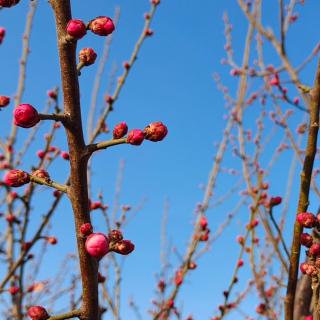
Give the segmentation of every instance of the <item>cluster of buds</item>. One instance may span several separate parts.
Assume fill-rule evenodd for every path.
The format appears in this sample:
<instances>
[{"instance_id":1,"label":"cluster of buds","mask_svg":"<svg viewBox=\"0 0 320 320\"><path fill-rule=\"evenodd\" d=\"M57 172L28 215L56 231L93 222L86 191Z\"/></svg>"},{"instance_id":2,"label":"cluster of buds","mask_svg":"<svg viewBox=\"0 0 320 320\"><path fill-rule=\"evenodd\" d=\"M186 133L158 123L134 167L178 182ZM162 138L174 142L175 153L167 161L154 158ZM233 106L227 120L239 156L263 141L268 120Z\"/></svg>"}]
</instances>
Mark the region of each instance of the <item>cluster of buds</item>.
<instances>
[{"instance_id":1,"label":"cluster of buds","mask_svg":"<svg viewBox=\"0 0 320 320\"><path fill-rule=\"evenodd\" d=\"M208 227L208 222L206 217L205 216L201 216L198 223L199 227L199 231L197 235L194 237L200 241L208 241L210 232L210 230Z\"/></svg>"},{"instance_id":2,"label":"cluster of buds","mask_svg":"<svg viewBox=\"0 0 320 320\"><path fill-rule=\"evenodd\" d=\"M99 16L92 20L86 25L82 20L77 19L73 19L68 22L66 30L68 35L72 39L78 40L82 38L86 35L87 31L88 30L89 30L93 33L100 36L107 36L111 34L115 29L114 23L113 22L111 18L106 16Z\"/></svg>"},{"instance_id":3,"label":"cluster of buds","mask_svg":"<svg viewBox=\"0 0 320 320\"><path fill-rule=\"evenodd\" d=\"M154 142L162 141L166 137L168 130L166 126L161 122L155 122L150 124L143 129L145 130L135 129L128 132L128 128L127 124L125 122L121 122L114 127L113 132L113 139L120 139L124 137L128 133L127 138L127 143L134 145L140 145L145 139Z\"/></svg>"},{"instance_id":4,"label":"cluster of buds","mask_svg":"<svg viewBox=\"0 0 320 320\"><path fill-rule=\"evenodd\" d=\"M127 255L131 253L134 249L135 247L133 243L129 240L123 240L123 236L120 230L112 230L109 234L110 243L109 250L117 253L123 255Z\"/></svg>"},{"instance_id":5,"label":"cluster of buds","mask_svg":"<svg viewBox=\"0 0 320 320\"><path fill-rule=\"evenodd\" d=\"M86 223L81 226L79 232L84 236L88 236L85 243L85 247L88 254L95 258L99 260L105 256L109 251L115 252L123 255L127 255L133 251L135 247L133 243L129 240L123 240L123 236L120 230L113 230L107 235L100 233L92 233L93 231L92 225L90 223Z\"/></svg>"}]
</instances>

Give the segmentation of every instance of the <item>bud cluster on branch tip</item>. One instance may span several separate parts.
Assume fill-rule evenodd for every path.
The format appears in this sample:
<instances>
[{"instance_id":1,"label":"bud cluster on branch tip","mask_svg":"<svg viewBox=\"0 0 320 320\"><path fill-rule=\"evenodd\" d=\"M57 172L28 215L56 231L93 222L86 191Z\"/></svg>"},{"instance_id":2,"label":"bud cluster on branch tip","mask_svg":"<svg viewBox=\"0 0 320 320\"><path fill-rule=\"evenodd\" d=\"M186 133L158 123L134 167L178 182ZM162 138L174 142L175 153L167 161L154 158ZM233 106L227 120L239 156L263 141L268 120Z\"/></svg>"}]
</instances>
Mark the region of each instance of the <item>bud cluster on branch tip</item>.
<instances>
[{"instance_id":1,"label":"bud cluster on branch tip","mask_svg":"<svg viewBox=\"0 0 320 320\"><path fill-rule=\"evenodd\" d=\"M300 241L301 245L302 245L309 248L312 246L313 242L313 238L310 234L306 233L302 233L300 237Z\"/></svg>"},{"instance_id":2,"label":"bud cluster on branch tip","mask_svg":"<svg viewBox=\"0 0 320 320\"><path fill-rule=\"evenodd\" d=\"M0 27L0 43L1 45L3 41L5 36L6 30L2 27Z\"/></svg>"},{"instance_id":3,"label":"bud cluster on branch tip","mask_svg":"<svg viewBox=\"0 0 320 320\"><path fill-rule=\"evenodd\" d=\"M88 29L90 29L93 33L98 35L101 36L107 36L112 33L115 29L115 28L114 24L111 18L106 16L100 16L90 21L88 25Z\"/></svg>"},{"instance_id":4,"label":"bud cluster on branch tip","mask_svg":"<svg viewBox=\"0 0 320 320\"><path fill-rule=\"evenodd\" d=\"M298 223L302 226L306 228L313 228L316 224L317 220L315 216L311 213L307 212L302 212L304 213L299 213L296 218Z\"/></svg>"},{"instance_id":5,"label":"bud cluster on branch tip","mask_svg":"<svg viewBox=\"0 0 320 320\"><path fill-rule=\"evenodd\" d=\"M75 39L80 39L85 36L87 32L85 23L81 20L77 19L73 19L69 21L67 25L67 31L68 35Z\"/></svg>"},{"instance_id":6,"label":"bud cluster on branch tip","mask_svg":"<svg viewBox=\"0 0 320 320\"><path fill-rule=\"evenodd\" d=\"M48 172L46 170L42 169L38 169L33 172L32 171L32 176L37 177L43 179L47 181L50 181L50 177Z\"/></svg>"},{"instance_id":7,"label":"bud cluster on branch tip","mask_svg":"<svg viewBox=\"0 0 320 320\"><path fill-rule=\"evenodd\" d=\"M83 236L87 236L91 234L92 234L93 230L93 228L91 224L92 223L85 223L81 225L80 228L80 232Z\"/></svg>"},{"instance_id":8,"label":"bud cluster on branch tip","mask_svg":"<svg viewBox=\"0 0 320 320\"><path fill-rule=\"evenodd\" d=\"M91 233L86 240L85 245L86 250L88 254L95 258L100 259L108 253L109 249L109 240L107 236L101 233Z\"/></svg>"},{"instance_id":9,"label":"bud cluster on branch tip","mask_svg":"<svg viewBox=\"0 0 320 320\"><path fill-rule=\"evenodd\" d=\"M0 0L0 7L11 7L19 3L21 1L19 0Z\"/></svg>"},{"instance_id":10,"label":"bud cluster on branch tip","mask_svg":"<svg viewBox=\"0 0 320 320\"><path fill-rule=\"evenodd\" d=\"M0 96L0 108L2 108L8 106L10 102L10 97L6 96Z\"/></svg>"},{"instance_id":11,"label":"bud cluster on branch tip","mask_svg":"<svg viewBox=\"0 0 320 320\"><path fill-rule=\"evenodd\" d=\"M127 134L128 130L128 127L126 123L125 122L121 122L114 127L113 132L113 138L115 139L119 139L123 137Z\"/></svg>"},{"instance_id":12,"label":"bud cluster on branch tip","mask_svg":"<svg viewBox=\"0 0 320 320\"><path fill-rule=\"evenodd\" d=\"M14 169L7 172L4 177L4 181L7 186L12 187L19 187L30 182L30 178L29 174L21 170Z\"/></svg>"},{"instance_id":13,"label":"bud cluster on branch tip","mask_svg":"<svg viewBox=\"0 0 320 320\"><path fill-rule=\"evenodd\" d=\"M155 142L162 141L166 136L168 132L168 130L166 126L161 122L154 122L145 127L144 130L145 139Z\"/></svg>"},{"instance_id":14,"label":"bud cluster on branch tip","mask_svg":"<svg viewBox=\"0 0 320 320\"><path fill-rule=\"evenodd\" d=\"M27 314L32 320L46 320L50 317L46 310L46 309L41 306L33 306L29 308Z\"/></svg>"},{"instance_id":15,"label":"bud cluster on branch tip","mask_svg":"<svg viewBox=\"0 0 320 320\"><path fill-rule=\"evenodd\" d=\"M96 60L97 56L96 52L91 48L84 48L80 50L79 55L79 62L85 66L88 66L94 64L95 60Z\"/></svg>"},{"instance_id":16,"label":"bud cluster on branch tip","mask_svg":"<svg viewBox=\"0 0 320 320\"><path fill-rule=\"evenodd\" d=\"M29 128L35 126L40 120L39 115L37 111L32 105L28 104L21 104L15 108L13 113L14 117L14 124L20 127L27 128Z\"/></svg>"},{"instance_id":17,"label":"bud cluster on branch tip","mask_svg":"<svg viewBox=\"0 0 320 320\"><path fill-rule=\"evenodd\" d=\"M318 270L316 266L311 262L305 262L300 264L300 270L303 274L307 274L309 276L314 277L312 276L317 276L318 272Z\"/></svg>"}]
</instances>

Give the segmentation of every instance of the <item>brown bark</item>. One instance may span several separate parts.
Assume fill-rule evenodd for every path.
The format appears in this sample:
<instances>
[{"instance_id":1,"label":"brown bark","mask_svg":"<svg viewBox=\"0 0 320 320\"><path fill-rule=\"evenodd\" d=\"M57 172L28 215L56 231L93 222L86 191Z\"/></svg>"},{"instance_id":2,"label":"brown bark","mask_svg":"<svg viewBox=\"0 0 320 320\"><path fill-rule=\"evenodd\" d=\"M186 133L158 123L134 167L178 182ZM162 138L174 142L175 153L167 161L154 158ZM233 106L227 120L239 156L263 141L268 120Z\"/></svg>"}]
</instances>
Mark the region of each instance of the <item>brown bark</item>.
<instances>
[{"instance_id":1,"label":"brown bark","mask_svg":"<svg viewBox=\"0 0 320 320\"><path fill-rule=\"evenodd\" d=\"M71 8L69 0L51 0L51 4L54 10L56 23L62 83L62 87L64 99L64 113L66 117L65 125L70 156L70 186L69 193L74 215L77 239L82 285L82 296L83 300L81 310L81 320L97 320L99 312L98 303L98 285L97 280L98 262L87 254L85 250L85 240L78 231L81 225L90 221L87 182L87 158L85 155L86 148L83 135L80 101L78 76L76 60L76 41L66 41L66 27L68 22L71 18Z\"/></svg>"}]
</instances>

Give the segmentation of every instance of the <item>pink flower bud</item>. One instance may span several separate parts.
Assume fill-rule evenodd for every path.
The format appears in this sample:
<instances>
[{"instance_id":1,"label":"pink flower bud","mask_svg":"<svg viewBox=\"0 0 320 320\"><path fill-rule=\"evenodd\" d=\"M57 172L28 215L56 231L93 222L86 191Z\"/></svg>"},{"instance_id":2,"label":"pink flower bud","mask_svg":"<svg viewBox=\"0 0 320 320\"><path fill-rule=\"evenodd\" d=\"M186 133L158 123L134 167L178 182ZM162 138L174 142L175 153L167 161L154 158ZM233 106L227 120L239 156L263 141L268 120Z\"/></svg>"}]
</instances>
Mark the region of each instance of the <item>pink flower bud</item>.
<instances>
[{"instance_id":1,"label":"pink flower bud","mask_svg":"<svg viewBox=\"0 0 320 320\"><path fill-rule=\"evenodd\" d=\"M4 96L0 96L0 108L2 108L8 106L10 102L10 97ZM1 40L1 37L0 39ZM1 44L1 41L0 42Z\"/></svg>"},{"instance_id":2,"label":"pink flower bud","mask_svg":"<svg viewBox=\"0 0 320 320\"><path fill-rule=\"evenodd\" d=\"M10 287L8 290L9 293L14 296L15 295L19 292L19 288L14 286L15 287Z\"/></svg>"},{"instance_id":3,"label":"pink flower bud","mask_svg":"<svg viewBox=\"0 0 320 320\"><path fill-rule=\"evenodd\" d=\"M4 180L5 184L11 187L19 187L30 182L30 179L29 174L21 170L17 170L16 169L8 171L4 177Z\"/></svg>"},{"instance_id":4,"label":"pink flower bud","mask_svg":"<svg viewBox=\"0 0 320 320\"><path fill-rule=\"evenodd\" d=\"M127 137L127 143L134 145L141 145L144 139L144 134L142 130L138 129L135 129L130 131Z\"/></svg>"},{"instance_id":5,"label":"pink flower bud","mask_svg":"<svg viewBox=\"0 0 320 320\"><path fill-rule=\"evenodd\" d=\"M269 82L270 85L273 86L279 86L280 84L279 78L278 74L275 74L275 75Z\"/></svg>"},{"instance_id":6,"label":"pink flower bud","mask_svg":"<svg viewBox=\"0 0 320 320\"><path fill-rule=\"evenodd\" d=\"M124 255L128 255L129 254L133 251L135 247L133 243L129 240L122 240L118 242L114 245L113 251L120 254Z\"/></svg>"},{"instance_id":7,"label":"pink flower bud","mask_svg":"<svg viewBox=\"0 0 320 320\"><path fill-rule=\"evenodd\" d=\"M122 240L123 240L123 236L121 231L119 230L113 230L108 234L110 235L108 235L111 242L118 242Z\"/></svg>"},{"instance_id":8,"label":"pink flower bud","mask_svg":"<svg viewBox=\"0 0 320 320\"><path fill-rule=\"evenodd\" d=\"M40 159L44 159L44 158L46 154L46 152L42 150L38 150L40 151L37 151L37 155Z\"/></svg>"},{"instance_id":9,"label":"pink flower bud","mask_svg":"<svg viewBox=\"0 0 320 320\"><path fill-rule=\"evenodd\" d=\"M168 132L167 127L161 122L154 122L156 123L152 123L146 127L145 127L144 131L145 137L146 139L151 141L156 142L160 141L164 139Z\"/></svg>"},{"instance_id":10,"label":"pink flower bud","mask_svg":"<svg viewBox=\"0 0 320 320\"><path fill-rule=\"evenodd\" d=\"M305 320L313 320L313 316L311 315L307 315L309 316L305 316L304 319Z\"/></svg>"},{"instance_id":11,"label":"pink flower bud","mask_svg":"<svg viewBox=\"0 0 320 320\"><path fill-rule=\"evenodd\" d=\"M297 222L301 225L306 228L311 228L315 226L316 222L316 218L312 213L306 212L302 212L304 213L299 213L297 216Z\"/></svg>"},{"instance_id":12,"label":"pink flower bud","mask_svg":"<svg viewBox=\"0 0 320 320\"><path fill-rule=\"evenodd\" d=\"M6 30L2 27L0 27L0 45L3 41L5 36Z\"/></svg>"},{"instance_id":13,"label":"pink flower bud","mask_svg":"<svg viewBox=\"0 0 320 320\"><path fill-rule=\"evenodd\" d=\"M13 113L14 117L14 121L15 125L25 128L29 128L35 126L40 120L39 115L37 111L34 107L29 104L21 104L17 107L16 107Z\"/></svg>"},{"instance_id":14,"label":"pink flower bud","mask_svg":"<svg viewBox=\"0 0 320 320\"><path fill-rule=\"evenodd\" d=\"M276 206L280 204L281 204L282 200L282 197L278 196L276 197L271 197L270 200L270 206Z\"/></svg>"},{"instance_id":15,"label":"pink flower bud","mask_svg":"<svg viewBox=\"0 0 320 320\"><path fill-rule=\"evenodd\" d=\"M197 268L197 264L196 263L191 261L188 265L188 269L191 270L193 270Z\"/></svg>"},{"instance_id":16,"label":"pink flower bud","mask_svg":"<svg viewBox=\"0 0 320 320\"><path fill-rule=\"evenodd\" d=\"M48 90L47 93L48 97L49 97L54 100L57 100L58 94L57 96L57 91L55 90Z\"/></svg>"},{"instance_id":17,"label":"pink flower bud","mask_svg":"<svg viewBox=\"0 0 320 320\"><path fill-rule=\"evenodd\" d=\"M113 22L111 18L104 16L100 16L94 19L89 22L89 29L95 34L96 34L100 36L107 36L112 33L115 29L114 23Z\"/></svg>"},{"instance_id":18,"label":"pink flower bud","mask_svg":"<svg viewBox=\"0 0 320 320\"><path fill-rule=\"evenodd\" d=\"M239 244L243 246L245 244L245 240L243 236L239 235L239 237L238 235L236 239Z\"/></svg>"},{"instance_id":19,"label":"pink flower bud","mask_svg":"<svg viewBox=\"0 0 320 320\"><path fill-rule=\"evenodd\" d=\"M309 250L309 254L313 256L319 256L320 254L320 243L313 243L310 248Z\"/></svg>"},{"instance_id":20,"label":"pink flower bud","mask_svg":"<svg viewBox=\"0 0 320 320\"><path fill-rule=\"evenodd\" d=\"M308 266L306 270L306 274L310 276L310 277L317 276L318 272L317 268L313 265L312 264L308 264Z\"/></svg>"},{"instance_id":21,"label":"pink flower bud","mask_svg":"<svg viewBox=\"0 0 320 320\"><path fill-rule=\"evenodd\" d=\"M178 270L175 274L174 282L176 286L180 286L183 282L183 272L180 270Z\"/></svg>"},{"instance_id":22,"label":"pink flower bud","mask_svg":"<svg viewBox=\"0 0 320 320\"><path fill-rule=\"evenodd\" d=\"M160 0L151 0L151 3L154 5L159 5L160 4Z\"/></svg>"},{"instance_id":23,"label":"pink flower bud","mask_svg":"<svg viewBox=\"0 0 320 320\"><path fill-rule=\"evenodd\" d=\"M42 169L37 169L39 170L35 170L32 174L32 176L34 176L42 179L49 180L50 180L50 178L49 174L46 170Z\"/></svg>"},{"instance_id":24,"label":"pink flower bud","mask_svg":"<svg viewBox=\"0 0 320 320\"><path fill-rule=\"evenodd\" d=\"M65 160L69 160L70 158L69 153L64 151L62 152L61 153L61 157Z\"/></svg>"},{"instance_id":25,"label":"pink flower bud","mask_svg":"<svg viewBox=\"0 0 320 320\"><path fill-rule=\"evenodd\" d=\"M52 245L56 245L57 243L58 242L56 237L47 237L46 239L48 243Z\"/></svg>"},{"instance_id":26,"label":"pink flower bud","mask_svg":"<svg viewBox=\"0 0 320 320\"><path fill-rule=\"evenodd\" d=\"M207 218L204 216L203 215L200 219L199 224L201 226L202 230L205 230L207 228L208 224Z\"/></svg>"},{"instance_id":27,"label":"pink flower bud","mask_svg":"<svg viewBox=\"0 0 320 320\"><path fill-rule=\"evenodd\" d=\"M301 245L305 246L309 248L312 246L313 242L313 238L310 234L306 233L302 233L300 237L300 241Z\"/></svg>"},{"instance_id":28,"label":"pink flower bud","mask_svg":"<svg viewBox=\"0 0 320 320\"><path fill-rule=\"evenodd\" d=\"M239 267L239 268L243 266L244 265L244 261L241 259L239 259L237 263L237 267Z\"/></svg>"},{"instance_id":29,"label":"pink flower bud","mask_svg":"<svg viewBox=\"0 0 320 320\"><path fill-rule=\"evenodd\" d=\"M0 0L0 7L10 7L15 5L19 3L21 1L19 0Z\"/></svg>"},{"instance_id":30,"label":"pink flower bud","mask_svg":"<svg viewBox=\"0 0 320 320\"><path fill-rule=\"evenodd\" d=\"M86 35L86 26L83 21L82 21L78 19L73 19L69 21L67 25L67 34L76 39L80 39Z\"/></svg>"},{"instance_id":31,"label":"pink flower bud","mask_svg":"<svg viewBox=\"0 0 320 320\"><path fill-rule=\"evenodd\" d=\"M85 247L88 254L98 259L100 259L109 252L109 239L104 234L100 233L94 233L90 235L89 235L85 243Z\"/></svg>"},{"instance_id":32,"label":"pink flower bud","mask_svg":"<svg viewBox=\"0 0 320 320\"><path fill-rule=\"evenodd\" d=\"M95 60L96 60L97 56L96 52L91 48L83 48L79 53L79 60L84 66L88 66L94 64Z\"/></svg>"},{"instance_id":33,"label":"pink flower bud","mask_svg":"<svg viewBox=\"0 0 320 320\"><path fill-rule=\"evenodd\" d=\"M85 223L81 225L80 228L80 233L85 236L87 236L91 234L92 234L93 230L93 228L91 224L92 223Z\"/></svg>"},{"instance_id":34,"label":"pink flower bud","mask_svg":"<svg viewBox=\"0 0 320 320\"><path fill-rule=\"evenodd\" d=\"M128 130L128 127L126 123L125 122L121 122L114 127L113 132L113 138L115 139L119 139L123 137L127 134Z\"/></svg>"},{"instance_id":35,"label":"pink flower bud","mask_svg":"<svg viewBox=\"0 0 320 320\"><path fill-rule=\"evenodd\" d=\"M101 202L99 201L97 201L90 204L90 210L95 210L101 208L103 208L103 206Z\"/></svg>"},{"instance_id":36,"label":"pink flower bud","mask_svg":"<svg viewBox=\"0 0 320 320\"><path fill-rule=\"evenodd\" d=\"M46 309L41 306L33 306L29 308L27 314L32 320L46 320L50 317L47 312Z\"/></svg>"}]
</instances>

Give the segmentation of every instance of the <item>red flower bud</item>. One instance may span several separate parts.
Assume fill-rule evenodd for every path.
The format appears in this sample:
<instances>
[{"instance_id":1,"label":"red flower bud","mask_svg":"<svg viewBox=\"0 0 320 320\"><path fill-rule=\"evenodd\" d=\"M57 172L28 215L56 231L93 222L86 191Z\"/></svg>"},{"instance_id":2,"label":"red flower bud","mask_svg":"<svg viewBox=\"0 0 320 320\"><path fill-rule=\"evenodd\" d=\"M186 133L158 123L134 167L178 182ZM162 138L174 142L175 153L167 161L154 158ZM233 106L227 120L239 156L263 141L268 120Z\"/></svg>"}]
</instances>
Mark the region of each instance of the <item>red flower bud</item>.
<instances>
[{"instance_id":1,"label":"red flower bud","mask_svg":"<svg viewBox=\"0 0 320 320\"><path fill-rule=\"evenodd\" d=\"M203 231L204 230L207 228L208 224L207 218L204 216L203 215L200 219L199 223Z\"/></svg>"},{"instance_id":2,"label":"red flower bud","mask_svg":"<svg viewBox=\"0 0 320 320\"><path fill-rule=\"evenodd\" d=\"M69 21L67 25L67 34L76 39L81 39L86 33L86 26L83 21L82 21L78 19L73 19Z\"/></svg>"},{"instance_id":3,"label":"red flower bud","mask_svg":"<svg viewBox=\"0 0 320 320\"><path fill-rule=\"evenodd\" d=\"M302 212L304 213L299 213L297 216L297 222L303 226L303 227L307 228L311 228L315 226L316 222L316 218L312 213L306 212Z\"/></svg>"},{"instance_id":4,"label":"red flower bud","mask_svg":"<svg viewBox=\"0 0 320 320\"><path fill-rule=\"evenodd\" d=\"M84 66L88 66L94 64L95 60L96 60L97 56L96 52L91 48L83 48L79 53L79 60Z\"/></svg>"},{"instance_id":5,"label":"red flower bud","mask_svg":"<svg viewBox=\"0 0 320 320\"><path fill-rule=\"evenodd\" d=\"M113 251L115 252L123 255L127 255L131 253L134 249L135 247L133 243L129 240L122 240L114 244Z\"/></svg>"},{"instance_id":6,"label":"red flower bud","mask_svg":"<svg viewBox=\"0 0 320 320\"><path fill-rule=\"evenodd\" d=\"M46 154L46 152L42 150L38 150L40 151L37 151L37 155L40 159L44 159L44 158Z\"/></svg>"},{"instance_id":7,"label":"red flower bud","mask_svg":"<svg viewBox=\"0 0 320 320\"><path fill-rule=\"evenodd\" d=\"M49 244L54 245L58 243L56 242L58 242L56 237L47 237L46 239Z\"/></svg>"},{"instance_id":8,"label":"red flower bud","mask_svg":"<svg viewBox=\"0 0 320 320\"><path fill-rule=\"evenodd\" d=\"M157 122L149 124L144 130L145 138L146 139L155 142L156 142L160 141L164 139L168 132L167 127L161 122Z\"/></svg>"},{"instance_id":9,"label":"red flower bud","mask_svg":"<svg viewBox=\"0 0 320 320\"><path fill-rule=\"evenodd\" d=\"M256 307L256 311L257 313L262 315L265 314L265 313L267 309L265 304L262 303L260 304Z\"/></svg>"},{"instance_id":10,"label":"red flower bud","mask_svg":"<svg viewBox=\"0 0 320 320\"><path fill-rule=\"evenodd\" d=\"M149 29L148 29L146 30L145 31L145 36L152 36L154 34L153 30Z\"/></svg>"},{"instance_id":11,"label":"red flower bud","mask_svg":"<svg viewBox=\"0 0 320 320\"><path fill-rule=\"evenodd\" d=\"M88 254L98 259L100 259L109 252L109 239L104 234L100 233L94 233L90 235L89 235L85 243L85 247Z\"/></svg>"},{"instance_id":12,"label":"red flower bud","mask_svg":"<svg viewBox=\"0 0 320 320\"><path fill-rule=\"evenodd\" d=\"M237 237L237 241L240 245L244 245L245 241L245 240L243 236L239 236Z\"/></svg>"},{"instance_id":13,"label":"red flower bud","mask_svg":"<svg viewBox=\"0 0 320 320\"><path fill-rule=\"evenodd\" d=\"M280 84L279 78L278 74L275 74L274 78L272 78L269 82L270 85L273 86L279 86Z\"/></svg>"},{"instance_id":14,"label":"red flower bud","mask_svg":"<svg viewBox=\"0 0 320 320\"><path fill-rule=\"evenodd\" d=\"M61 157L65 160L69 160L70 158L69 153L64 151L62 152L61 153Z\"/></svg>"},{"instance_id":15,"label":"red flower bud","mask_svg":"<svg viewBox=\"0 0 320 320\"><path fill-rule=\"evenodd\" d=\"M7 107L5 106L9 105L10 101L10 97L4 96L0 96L0 108ZM0 38L0 44L1 42L1 36Z\"/></svg>"},{"instance_id":16,"label":"red flower bud","mask_svg":"<svg viewBox=\"0 0 320 320\"><path fill-rule=\"evenodd\" d=\"M32 244L29 240L28 242L26 242L22 243L21 248L22 246L22 250L27 251L31 248Z\"/></svg>"},{"instance_id":17,"label":"red flower bud","mask_svg":"<svg viewBox=\"0 0 320 320\"><path fill-rule=\"evenodd\" d=\"M122 240L123 240L123 236L121 231L119 230L113 230L108 234L110 235L108 235L111 242L118 242Z\"/></svg>"},{"instance_id":18,"label":"red flower bud","mask_svg":"<svg viewBox=\"0 0 320 320\"><path fill-rule=\"evenodd\" d=\"M115 29L114 23L113 22L111 18L104 16L100 16L94 19L89 22L89 29L95 34L96 34L100 36L107 36L112 33Z\"/></svg>"},{"instance_id":19,"label":"red flower bud","mask_svg":"<svg viewBox=\"0 0 320 320\"><path fill-rule=\"evenodd\" d=\"M180 286L183 282L183 274L181 270L178 270L175 275L174 281L176 286Z\"/></svg>"},{"instance_id":20,"label":"red flower bud","mask_svg":"<svg viewBox=\"0 0 320 320\"><path fill-rule=\"evenodd\" d=\"M237 267L239 267L239 268L243 266L244 265L244 261L241 259L239 259L237 263Z\"/></svg>"},{"instance_id":21,"label":"red flower bud","mask_svg":"<svg viewBox=\"0 0 320 320\"><path fill-rule=\"evenodd\" d=\"M172 309L174 306L174 300L173 299L169 299L166 304L166 305L168 309Z\"/></svg>"},{"instance_id":22,"label":"red flower bud","mask_svg":"<svg viewBox=\"0 0 320 320\"><path fill-rule=\"evenodd\" d=\"M57 91L55 90L48 90L47 93L48 97L49 97L54 100L57 100L58 95L57 97Z\"/></svg>"},{"instance_id":23,"label":"red flower bud","mask_svg":"<svg viewBox=\"0 0 320 320\"><path fill-rule=\"evenodd\" d=\"M5 36L6 30L2 27L0 27L0 45L3 41Z\"/></svg>"},{"instance_id":24,"label":"red flower bud","mask_svg":"<svg viewBox=\"0 0 320 320\"><path fill-rule=\"evenodd\" d=\"M15 125L25 128L29 128L35 126L40 120L39 115L37 111L34 107L29 104L21 104L17 107L16 107L13 113L14 115L14 121Z\"/></svg>"},{"instance_id":25,"label":"red flower bud","mask_svg":"<svg viewBox=\"0 0 320 320\"><path fill-rule=\"evenodd\" d=\"M113 132L113 138L115 139L119 139L123 137L127 134L128 130L128 127L126 123L125 122L121 122L114 127Z\"/></svg>"},{"instance_id":26,"label":"red flower bud","mask_svg":"<svg viewBox=\"0 0 320 320\"><path fill-rule=\"evenodd\" d=\"M127 143L134 145L141 145L144 139L144 134L142 130L138 129L135 129L130 131L127 137Z\"/></svg>"},{"instance_id":27,"label":"red flower bud","mask_svg":"<svg viewBox=\"0 0 320 320\"><path fill-rule=\"evenodd\" d=\"M10 287L8 290L9 293L14 296L15 295L19 292L19 288L17 287Z\"/></svg>"},{"instance_id":28,"label":"red flower bud","mask_svg":"<svg viewBox=\"0 0 320 320\"><path fill-rule=\"evenodd\" d=\"M313 256L319 256L320 254L320 243L313 243L309 250L309 254Z\"/></svg>"},{"instance_id":29,"label":"red flower bud","mask_svg":"<svg viewBox=\"0 0 320 320\"><path fill-rule=\"evenodd\" d=\"M308 264L308 266L306 270L306 274L310 276L311 277L316 276L318 274L318 270L317 269L314 265L310 264Z\"/></svg>"},{"instance_id":30,"label":"red flower bud","mask_svg":"<svg viewBox=\"0 0 320 320\"><path fill-rule=\"evenodd\" d=\"M196 263L191 261L188 266L189 271L190 270L193 270L197 268L197 264Z\"/></svg>"},{"instance_id":31,"label":"red flower bud","mask_svg":"<svg viewBox=\"0 0 320 320\"><path fill-rule=\"evenodd\" d=\"M300 266L300 271L304 274L306 274L309 264L307 263L301 263Z\"/></svg>"},{"instance_id":32,"label":"red flower bud","mask_svg":"<svg viewBox=\"0 0 320 320\"><path fill-rule=\"evenodd\" d=\"M11 187L19 187L30 182L30 179L29 174L21 170L11 170L7 172L4 178L4 180L5 184Z\"/></svg>"},{"instance_id":33,"label":"red flower bud","mask_svg":"<svg viewBox=\"0 0 320 320\"><path fill-rule=\"evenodd\" d=\"M160 4L160 0L151 0L151 3L154 5L159 5Z\"/></svg>"},{"instance_id":34,"label":"red flower bud","mask_svg":"<svg viewBox=\"0 0 320 320\"><path fill-rule=\"evenodd\" d=\"M270 202L270 206L276 206L280 204L281 204L282 200L283 199L279 196L275 197L271 197Z\"/></svg>"},{"instance_id":35,"label":"red flower bud","mask_svg":"<svg viewBox=\"0 0 320 320\"><path fill-rule=\"evenodd\" d=\"M93 228L91 224L92 223L85 223L80 226L80 231L84 236L88 236L88 235L92 234L93 230Z\"/></svg>"},{"instance_id":36,"label":"red flower bud","mask_svg":"<svg viewBox=\"0 0 320 320\"><path fill-rule=\"evenodd\" d=\"M307 315L309 316L305 316L304 319L305 320L313 320L313 316L311 315Z\"/></svg>"},{"instance_id":37,"label":"red flower bud","mask_svg":"<svg viewBox=\"0 0 320 320\"><path fill-rule=\"evenodd\" d=\"M301 245L305 246L309 248L312 246L313 242L313 238L310 234L306 233L302 233L300 237L300 241Z\"/></svg>"},{"instance_id":38,"label":"red flower bud","mask_svg":"<svg viewBox=\"0 0 320 320\"><path fill-rule=\"evenodd\" d=\"M29 308L27 314L32 320L46 320L50 317L47 312L46 309L41 306L33 306Z\"/></svg>"},{"instance_id":39,"label":"red flower bud","mask_svg":"<svg viewBox=\"0 0 320 320\"><path fill-rule=\"evenodd\" d=\"M0 0L0 7L10 7L15 5L19 3L21 1L19 0Z\"/></svg>"},{"instance_id":40,"label":"red flower bud","mask_svg":"<svg viewBox=\"0 0 320 320\"><path fill-rule=\"evenodd\" d=\"M32 174L32 176L38 177L39 178L44 179L48 181L50 180L50 178L49 174L46 170L42 169L37 169L39 170L35 170Z\"/></svg>"},{"instance_id":41,"label":"red flower bud","mask_svg":"<svg viewBox=\"0 0 320 320\"><path fill-rule=\"evenodd\" d=\"M101 202L99 201L97 201L90 204L90 210L95 210L101 208L103 208L103 206Z\"/></svg>"}]
</instances>

